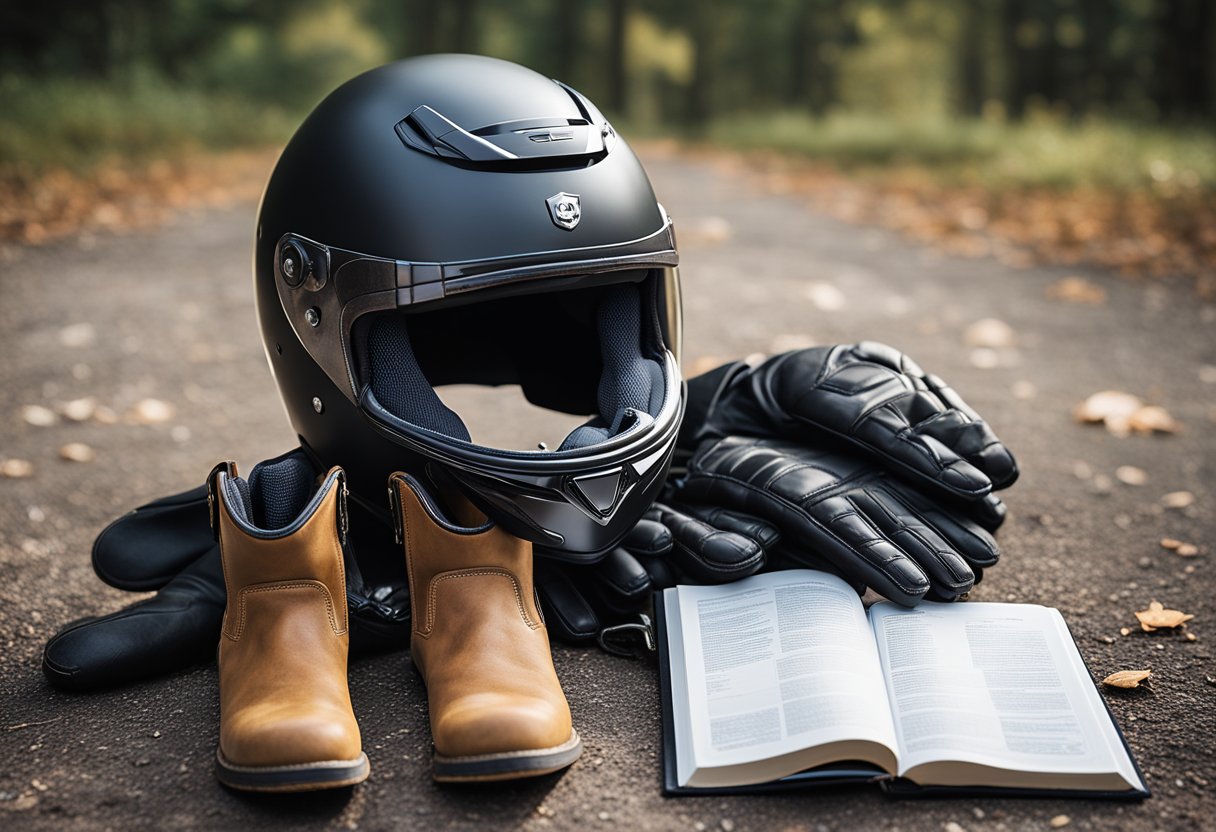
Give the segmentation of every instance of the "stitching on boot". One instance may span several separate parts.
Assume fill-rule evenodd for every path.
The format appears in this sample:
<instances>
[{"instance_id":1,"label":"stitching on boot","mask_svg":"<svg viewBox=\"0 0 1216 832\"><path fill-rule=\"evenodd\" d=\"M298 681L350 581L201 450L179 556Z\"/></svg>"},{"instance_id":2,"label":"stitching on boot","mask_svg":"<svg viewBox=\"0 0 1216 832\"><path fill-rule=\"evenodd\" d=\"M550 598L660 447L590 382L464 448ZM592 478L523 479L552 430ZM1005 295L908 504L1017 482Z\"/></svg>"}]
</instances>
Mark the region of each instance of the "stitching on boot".
<instances>
[{"instance_id":1,"label":"stitching on boot","mask_svg":"<svg viewBox=\"0 0 1216 832\"><path fill-rule=\"evenodd\" d=\"M427 599L427 621L425 631L418 631L419 637L428 638L433 629L435 620L436 597L438 585L444 581L457 578L483 576L505 577L511 581L517 605L521 618L530 629L535 630L541 625L531 620L523 601L521 587L517 578L514 574L504 569L490 567L456 571L440 574L432 579L428 588Z\"/></svg>"},{"instance_id":2,"label":"stitching on boot","mask_svg":"<svg viewBox=\"0 0 1216 832\"><path fill-rule=\"evenodd\" d=\"M336 635L343 635L347 630L339 628L335 616L332 598L327 587L317 581L294 581L296 582L256 585L242 588L238 596L239 616L235 635L225 632L225 636L233 641L239 641L245 628L246 616L246 597L251 594L303 588L316 590L321 593L326 606L327 613L332 629Z\"/></svg>"}]
</instances>

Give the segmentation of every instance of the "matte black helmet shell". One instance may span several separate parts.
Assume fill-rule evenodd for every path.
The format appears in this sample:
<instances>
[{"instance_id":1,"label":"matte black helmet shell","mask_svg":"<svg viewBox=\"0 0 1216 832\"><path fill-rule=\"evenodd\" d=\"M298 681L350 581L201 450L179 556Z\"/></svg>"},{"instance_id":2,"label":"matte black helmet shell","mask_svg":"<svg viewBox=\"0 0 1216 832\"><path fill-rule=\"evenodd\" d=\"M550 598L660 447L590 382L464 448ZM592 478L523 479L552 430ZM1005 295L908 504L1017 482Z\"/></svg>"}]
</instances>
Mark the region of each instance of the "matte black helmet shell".
<instances>
[{"instance_id":1,"label":"matte black helmet shell","mask_svg":"<svg viewBox=\"0 0 1216 832\"><path fill-rule=\"evenodd\" d=\"M587 98L559 83L510 62L470 55L433 55L388 64L347 82L316 107L286 146L267 185L259 212L254 265L258 318L270 365L293 428L320 465L345 467L353 498L383 509L388 475L399 470L451 480L506 529L570 560L594 559L617 543L652 501L666 474L684 406L678 361L680 332L678 257L672 225L634 154ZM437 397L434 387L453 384L520 385L529 402L554 410L591 417L553 451L502 450L477 445L460 418Z\"/></svg>"}]
</instances>

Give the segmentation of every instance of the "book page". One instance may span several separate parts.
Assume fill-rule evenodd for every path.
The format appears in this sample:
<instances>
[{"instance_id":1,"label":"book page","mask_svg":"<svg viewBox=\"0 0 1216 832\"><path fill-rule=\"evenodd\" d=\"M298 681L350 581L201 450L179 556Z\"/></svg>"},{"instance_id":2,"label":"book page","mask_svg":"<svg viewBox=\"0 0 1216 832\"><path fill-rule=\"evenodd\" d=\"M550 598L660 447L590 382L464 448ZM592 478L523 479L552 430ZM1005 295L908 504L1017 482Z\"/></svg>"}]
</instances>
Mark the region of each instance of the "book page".
<instances>
[{"instance_id":1,"label":"book page","mask_svg":"<svg viewBox=\"0 0 1216 832\"><path fill-rule=\"evenodd\" d=\"M943 761L965 762L1002 770L1069 774L1116 773L1133 786L1140 782L1058 610L1035 605L983 603L940 604L926 603L911 610L880 602L869 611L888 687L899 743L901 774L922 765Z\"/></svg>"},{"instance_id":2,"label":"book page","mask_svg":"<svg viewBox=\"0 0 1216 832\"><path fill-rule=\"evenodd\" d=\"M886 746L881 755L894 767L895 734L877 652L864 608L856 593L838 577L810 570L793 570L756 576L724 586L682 586L666 591L665 606L671 619L668 630L673 657L678 650L685 672L672 662L678 779L684 786L695 770L765 760L834 741L869 741ZM773 777L771 765L763 774L764 780Z\"/></svg>"}]
</instances>

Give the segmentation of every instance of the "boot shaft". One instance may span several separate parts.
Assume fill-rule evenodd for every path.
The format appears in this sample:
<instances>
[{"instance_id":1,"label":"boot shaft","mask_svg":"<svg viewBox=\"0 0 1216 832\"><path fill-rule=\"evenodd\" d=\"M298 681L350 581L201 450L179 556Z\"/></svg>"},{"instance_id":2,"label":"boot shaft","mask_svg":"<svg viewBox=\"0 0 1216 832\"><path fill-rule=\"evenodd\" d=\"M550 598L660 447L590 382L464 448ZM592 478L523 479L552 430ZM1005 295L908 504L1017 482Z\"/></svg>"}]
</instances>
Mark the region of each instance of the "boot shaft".
<instances>
[{"instance_id":1,"label":"boot shaft","mask_svg":"<svg viewBox=\"0 0 1216 832\"><path fill-rule=\"evenodd\" d=\"M533 581L533 552L531 543L509 534L491 522L461 495L454 495L447 500L449 509L446 513L411 476L399 473L390 478L389 490L397 517L399 535L404 545L409 576L413 629L415 635L428 633L436 618L435 602L439 587L455 578L502 578L511 582L518 615L531 627L544 626L536 603ZM464 581L468 583L486 583L482 581Z\"/></svg>"},{"instance_id":2,"label":"boot shaft","mask_svg":"<svg viewBox=\"0 0 1216 832\"><path fill-rule=\"evenodd\" d=\"M212 513L220 545L228 604L223 633L231 639L237 636L241 626L241 609L250 593L288 584L313 585L322 590L337 632L344 634L347 629L346 587L342 539L345 527L345 480L341 469L336 467L326 474L319 488L294 518L281 528L271 529L258 528L250 514L251 499L244 493L232 462L218 468L210 480Z\"/></svg>"}]
</instances>

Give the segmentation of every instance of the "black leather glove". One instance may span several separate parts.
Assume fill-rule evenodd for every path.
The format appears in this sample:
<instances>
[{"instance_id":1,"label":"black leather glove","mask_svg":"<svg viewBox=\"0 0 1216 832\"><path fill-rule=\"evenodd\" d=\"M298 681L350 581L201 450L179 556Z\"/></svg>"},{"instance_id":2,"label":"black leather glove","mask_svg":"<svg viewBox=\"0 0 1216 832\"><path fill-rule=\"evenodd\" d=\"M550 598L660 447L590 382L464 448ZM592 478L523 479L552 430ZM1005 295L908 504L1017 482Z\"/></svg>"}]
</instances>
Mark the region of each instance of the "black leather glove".
<instances>
[{"instance_id":1,"label":"black leather glove","mask_svg":"<svg viewBox=\"0 0 1216 832\"><path fill-rule=\"evenodd\" d=\"M998 527L1004 516L1004 505L989 494L1012 485L1019 474L1015 459L990 428L943 380L922 370L914 361L894 348L874 341L814 348L782 353L752 368L742 362L722 367L689 382L689 403L681 443L692 450L702 441L733 436L765 437L815 443L830 437L845 442L926 492L973 504L970 510L989 528Z\"/></svg>"},{"instance_id":2,"label":"black leather glove","mask_svg":"<svg viewBox=\"0 0 1216 832\"><path fill-rule=\"evenodd\" d=\"M912 606L924 597L950 601L967 592L982 575L983 569L996 563L1000 553L993 536L956 507L930 498L875 463L857 455L813 444L734 436L703 442L689 463L686 476L674 485L674 497L690 504L710 505L750 515L772 523L781 533L780 553L797 563L832 570L859 588L867 586L899 604Z\"/></svg>"},{"instance_id":3,"label":"black leather glove","mask_svg":"<svg viewBox=\"0 0 1216 832\"><path fill-rule=\"evenodd\" d=\"M210 528L206 486L154 501L126 514L111 523L95 540L92 558L95 571L109 586L134 591L159 590L155 597L131 605L112 614L74 621L49 640L44 650L43 667L46 677L57 687L79 691L107 688L168 674L214 660L226 599L220 553ZM409 639L409 611L408 588L398 546L393 543L391 529L361 507L352 502L349 547L354 556L347 561L347 599L351 613L351 651L356 654L405 647ZM401 575L364 580L356 558L361 554L368 560L389 560L400 567ZM303 452L297 449L267 463Z\"/></svg>"},{"instance_id":4,"label":"black leather glove","mask_svg":"<svg viewBox=\"0 0 1216 832\"><path fill-rule=\"evenodd\" d=\"M682 583L710 584L731 582L755 573L764 566L766 551L776 544L779 534L769 523L721 509L654 504L620 544L595 564L579 565L548 558L539 550L534 569L538 593L549 630L560 641L577 644L599 639L606 650L614 647L604 638L605 631L629 625L648 609L652 592Z\"/></svg>"}]
</instances>

